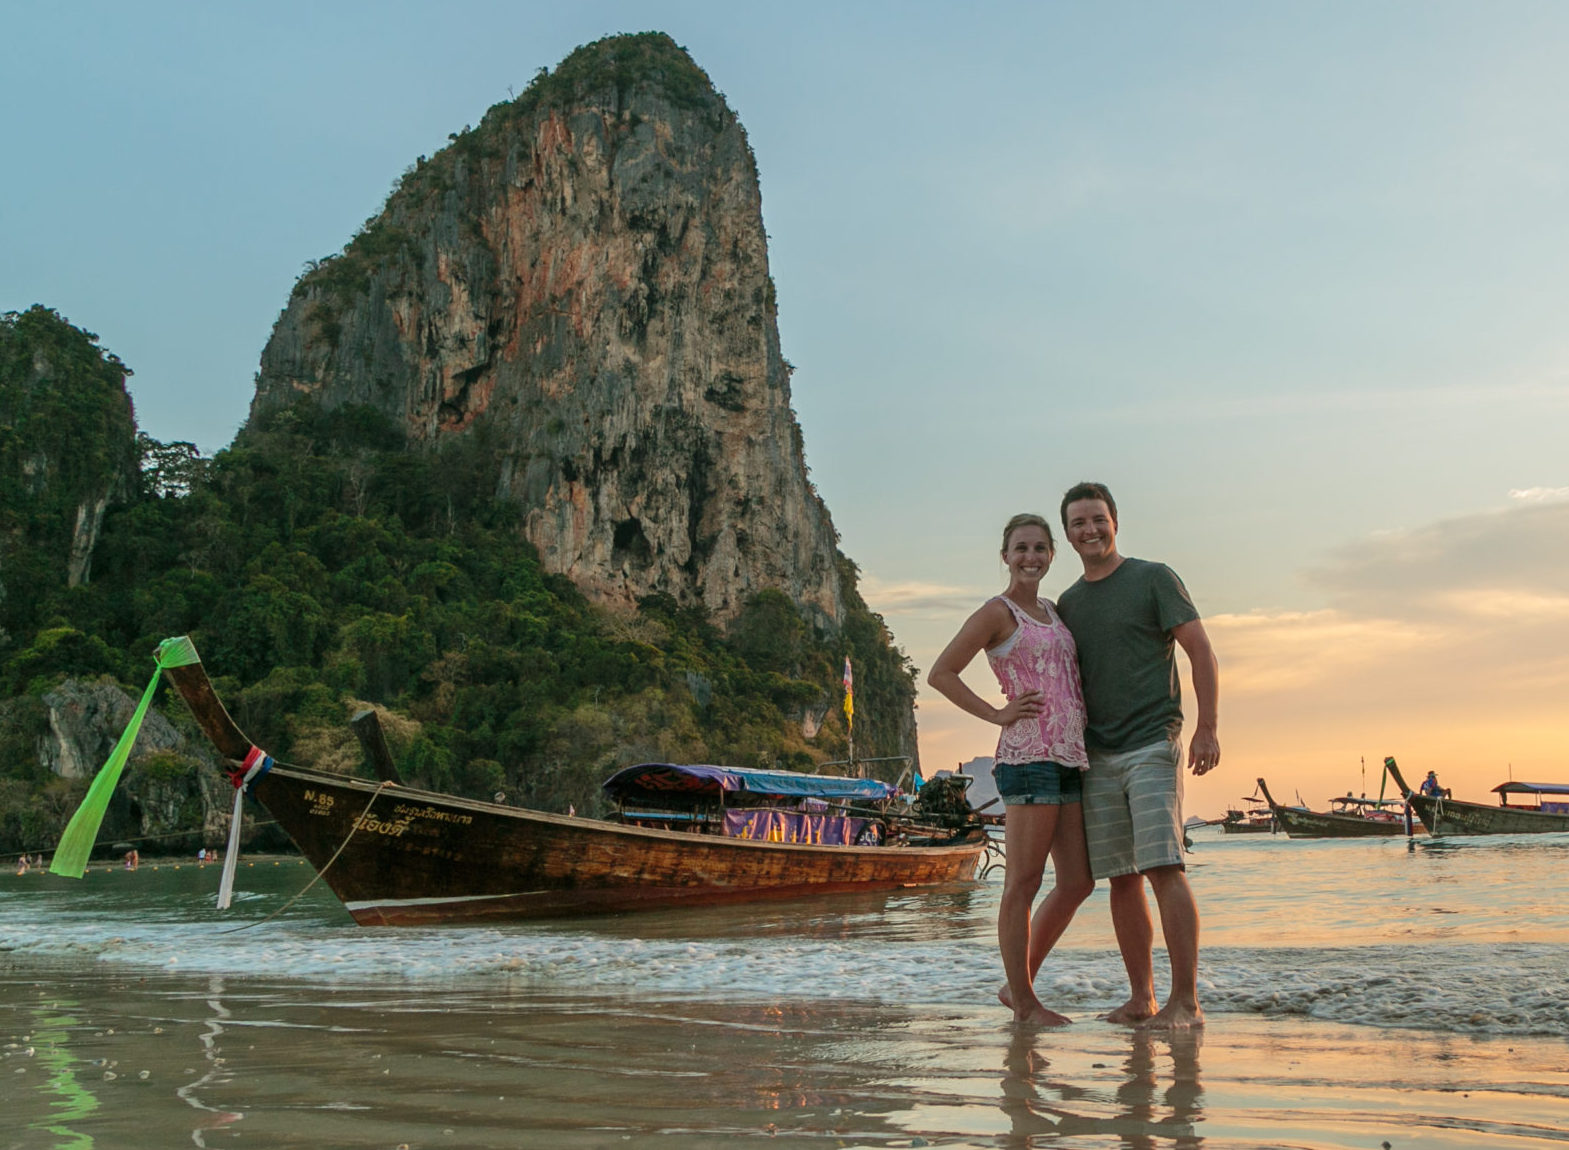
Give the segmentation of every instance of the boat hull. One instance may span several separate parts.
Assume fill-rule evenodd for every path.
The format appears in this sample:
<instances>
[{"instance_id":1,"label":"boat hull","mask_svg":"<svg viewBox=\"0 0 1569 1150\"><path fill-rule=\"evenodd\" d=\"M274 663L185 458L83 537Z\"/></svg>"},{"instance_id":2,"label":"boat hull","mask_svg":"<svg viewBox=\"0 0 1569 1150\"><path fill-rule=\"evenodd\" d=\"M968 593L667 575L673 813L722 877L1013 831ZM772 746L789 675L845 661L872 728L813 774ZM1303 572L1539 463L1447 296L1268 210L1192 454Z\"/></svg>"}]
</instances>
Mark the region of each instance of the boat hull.
<instances>
[{"instance_id":1,"label":"boat hull","mask_svg":"<svg viewBox=\"0 0 1569 1150\"><path fill-rule=\"evenodd\" d=\"M597 820L549 814L278 765L252 784L251 794L273 815L360 925L411 925L577 915L945 884L972 881L985 846L984 831L971 831L944 845L828 846L751 841L720 836L629 827Z\"/></svg>"},{"instance_id":2,"label":"boat hull","mask_svg":"<svg viewBox=\"0 0 1569 1150\"><path fill-rule=\"evenodd\" d=\"M1223 822L1219 824L1225 834L1251 834L1274 833L1276 827L1271 823Z\"/></svg>"},{"instance_id":3,"label":"boat hull","mask_svg":"<svg viewBox=\"0 0 1569 1150\"><path fill-rule=\"evenodd\" d=\"M1302 806L1290 807L1278 803L1274 800L1264 779L1259 777L1257 784L1278 825L1292 838L1388 837L1407 834L1405 820L1387 821L1334 813L1312 811Z\"/></svg>"},{"instance_id":4,"label":"boat hull","mask_svg":"<svg viewBox=\"0 0 1569 1150\"><path fill-rule=\"evenodd\" d=\"M1492 805L1471 803L1413 793L1407 798L1421 821L1433 837L1444 836L1503 834L1558 833L1569 832L1569 814L1562 814L1515 809Z\"/></svg>"},{"instance_id":5,"label":"boat hull","mask_svg":"<svg viewBox=\"0 0 1569 1150\"><path fill-rule=\"evenodd\" d=\"M1292 838L1388 837L1406 834L1404 822L1375 820L1288 807L1276 806L1275 816L1283 830Z\"/></svg>"}]
</instances>

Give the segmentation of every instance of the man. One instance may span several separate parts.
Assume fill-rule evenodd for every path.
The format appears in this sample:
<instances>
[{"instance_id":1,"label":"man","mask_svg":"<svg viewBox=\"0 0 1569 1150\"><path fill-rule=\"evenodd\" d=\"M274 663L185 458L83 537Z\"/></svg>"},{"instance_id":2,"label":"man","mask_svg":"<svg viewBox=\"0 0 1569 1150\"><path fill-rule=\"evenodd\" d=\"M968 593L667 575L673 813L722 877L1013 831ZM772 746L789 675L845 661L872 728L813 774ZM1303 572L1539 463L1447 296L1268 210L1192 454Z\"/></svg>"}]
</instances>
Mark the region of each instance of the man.
<instances>
[{"instance_id":1,"label":"man","mask_svg":"<svg viewBox=\"0 0 1569 1150\"><path fill-rule=\"evenodd\" d=\"M1082 560L1084 576L1062 594L1057 610L1075 637L1087 713L1086 740L1090 765L1083 787L1085 828L1093 876L1109 878L1113 925L1130 983L1130 999L1105 1017L1157 1029L1186 1029L1204 1024L1196 988L1200 922L1183 861L1181 698L1174 648L1180 644L1190 661L1198 715L1188 757L1195 776L1218 765L1218 666L1200 618L1181 580L1165 565L1122 556L1116 548L1117 509L1110 491L1100 483L1079 483L1062 500L1061 515L1067 539ZM1143 885L1147 878L1154 891L1171 965L1171 993L1157 1011L1152 964L1153 927Z\"/></svg>"}]
</instances>

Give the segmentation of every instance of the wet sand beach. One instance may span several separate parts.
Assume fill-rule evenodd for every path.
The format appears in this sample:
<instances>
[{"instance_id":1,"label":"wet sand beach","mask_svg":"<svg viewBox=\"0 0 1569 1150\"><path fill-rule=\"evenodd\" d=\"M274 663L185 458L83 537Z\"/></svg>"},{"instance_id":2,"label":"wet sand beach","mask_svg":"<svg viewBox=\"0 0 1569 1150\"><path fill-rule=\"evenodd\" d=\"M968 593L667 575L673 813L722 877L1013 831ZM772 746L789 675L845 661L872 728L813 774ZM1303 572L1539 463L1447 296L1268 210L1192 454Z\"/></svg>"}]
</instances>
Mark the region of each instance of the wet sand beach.
<instances>
[{"instance_id":1,"label":"wet sand beach","mask_svg":"<svg viewBox=\"0 0 1569 1150\"><path fill-rule=\"evenodd\" d=\"M1225 1017L1198 1034L1162 1038L1098 1022L1054 1032L1018 1033L989 1009L842 1003L683 1004L539 995L512 984L422 991L377 986L305 987L244 978L155 975L107 980L96 970L31 979L11 968L0 985L5 1028L0 1083L7 1147L232 1145L348 1147L718 1145L761 1135L828 1146L1088 1146L1511 1147L1569 1140L1569 1057L1559 1041L1484 1039L1258 1017Z\"/></svg>"},{"instance_id":2,"label":"wet sand beach","mask_svg":"<svg viewBox=\"0 0 1569 1150\"><path fill-rule=\"evenodd\" d=\"M1521 871L1555 866L1569 842L1408 847L1403 843L1296 843L1200 841L1192 870L1207 917L1205 1032L1155 1037L1093 1020L1123 989L1100 891L1040 980L1044 998L1082 1021L1062 1031L1016 1032L990 998L1000 976L991 933L998 883L956 890L486 928L358 929L319 885L268 922L311 876L291 859L242 868L235 914L212 911L218 868L145 862L139 872L0 879L0 1147L238 1146L411 1147L726 1145L761 1137L830 1147L1527 1147L1569 1142L1569 1048L1564 1010L1569 921Z\"/></svg>"}]
</instances>

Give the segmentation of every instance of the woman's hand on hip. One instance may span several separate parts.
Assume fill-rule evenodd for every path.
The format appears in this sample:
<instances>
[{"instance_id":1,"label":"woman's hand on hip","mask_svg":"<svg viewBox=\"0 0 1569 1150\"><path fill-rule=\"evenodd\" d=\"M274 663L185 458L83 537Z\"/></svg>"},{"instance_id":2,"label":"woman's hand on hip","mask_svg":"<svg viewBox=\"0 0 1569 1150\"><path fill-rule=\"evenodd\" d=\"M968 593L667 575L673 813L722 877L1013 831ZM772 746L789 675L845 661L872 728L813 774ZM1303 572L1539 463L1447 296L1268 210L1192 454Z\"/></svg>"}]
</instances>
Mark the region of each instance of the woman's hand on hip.
<instances>
[{"instance_id":1,"label":"woman's hand on hip","mask_svg":"<svg viewBox=\"0 0 1569 1150\"><path fill-rule=\"evenodd\" d=\"M1044 698L1041 691L1031 690L1021 694L996 711L992 722L1005 727L1021 720L1038 718L1044 709Z\"/></svg>"}]
</instances>

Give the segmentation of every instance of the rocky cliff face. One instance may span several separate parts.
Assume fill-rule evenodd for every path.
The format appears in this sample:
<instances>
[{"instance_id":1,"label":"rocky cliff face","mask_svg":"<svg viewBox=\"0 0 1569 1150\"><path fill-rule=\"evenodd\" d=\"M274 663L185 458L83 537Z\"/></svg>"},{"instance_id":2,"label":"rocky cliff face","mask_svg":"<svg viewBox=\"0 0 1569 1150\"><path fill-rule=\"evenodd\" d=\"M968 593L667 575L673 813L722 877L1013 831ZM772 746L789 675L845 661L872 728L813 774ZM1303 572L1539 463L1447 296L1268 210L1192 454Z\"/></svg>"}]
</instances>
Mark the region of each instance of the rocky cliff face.
<instances>
[{"instance_id":1,"label":"rocky cliff face","mask_svg":"<svg viewBox=\"0 0 1569 1150\"><path fill-rule=\"evenodd\" d=\"M658 590L727 618L757 589L782 589L814 620L833 628L844 616L834 527L808 479L777 330L756 167L742 127L702 72L667 36L652 34L609 38L581 49L434 157L412 166L386 207L339 256L323 261L302 277L263 354L251 419L255 422L305 394L328 407L364 403L391 415L425 446L484 431L500 446L500 491L523 506L525 531L547 564L602 602L627 603Z\"/></svg>"}]
</instances>

